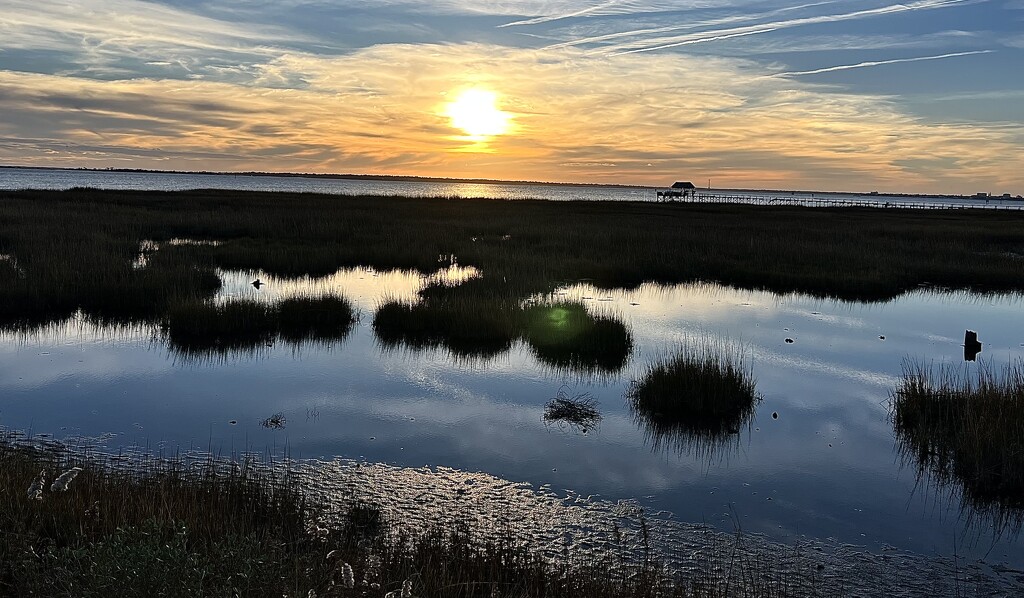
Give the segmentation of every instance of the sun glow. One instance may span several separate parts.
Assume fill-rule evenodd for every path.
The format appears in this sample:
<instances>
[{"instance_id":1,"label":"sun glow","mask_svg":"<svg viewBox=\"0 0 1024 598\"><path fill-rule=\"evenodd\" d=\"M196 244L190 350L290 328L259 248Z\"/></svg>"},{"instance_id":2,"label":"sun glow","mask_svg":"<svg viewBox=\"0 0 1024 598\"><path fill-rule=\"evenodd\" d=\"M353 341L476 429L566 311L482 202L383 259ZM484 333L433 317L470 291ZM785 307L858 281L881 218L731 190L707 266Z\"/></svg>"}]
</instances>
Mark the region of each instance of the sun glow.
<instances>
[{"instance_id":1,"label":"sun glow","mask_svg":"<svg viewBox=\"0 0 1024 598\"><path fill-rule=\"evenodd\" d=\"M462 92L446 106L445 113L450 119L452 126L463 130L469 138L478 139L499 135L508 132L512 115L499 109L497 105L498 95L492 91L476 88L472 88Z\"/></svg>"}]
</instances>

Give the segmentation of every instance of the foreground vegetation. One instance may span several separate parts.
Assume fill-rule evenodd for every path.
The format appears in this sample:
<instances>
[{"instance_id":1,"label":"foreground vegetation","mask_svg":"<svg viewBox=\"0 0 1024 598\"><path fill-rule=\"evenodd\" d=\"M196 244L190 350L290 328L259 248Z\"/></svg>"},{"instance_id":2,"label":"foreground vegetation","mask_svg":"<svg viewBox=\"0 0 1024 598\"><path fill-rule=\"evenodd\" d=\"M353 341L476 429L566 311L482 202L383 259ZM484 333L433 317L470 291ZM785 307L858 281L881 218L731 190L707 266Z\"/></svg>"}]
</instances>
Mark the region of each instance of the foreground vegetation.
<instances>
[{"instance_id":1,"label":"foreground vegetation","mask_svg":"<svg viewBox=\"0 0 1024 598\"><path fill-rule=\"evenodd\" d=\"M646 431L655 450L664 447L681 451L712 452L717 446L738 438L741 429L749 425L760 398L750 368L745 365L742 348L721 340L686 341L675 354L651 363L643 376L631 383L627 393L635 418Z\"/></svg>"},{"instance_id":2,"label":"foreground vegetation","mask_svg":"<svg viewBox=\"0 0 1024 598\"><path fill-rule=\"evenodd\" d=\"M1024 362L1018 361L997 371L989 362L981 362L971 369L968 364L931 366L918 363L905 363L901 381L892 398L892 416L901 453L918 468L919 474L941 488L953 488L961 496L964 507L986 518L1000 530L1019 530L1024 520Z\"/></svg>"},{"instance_id":3,"label":"foreground vegetation","mask_svg":"<svg viewBox=\"0 0 1024 598\"><path fill-rule=\"evenodd\" d=\"M484 276L455 287L436 282L421 293L435 313L413 313L425 331L404 337L434 342L440 337L457 350L464 339L470 347L496 351L524 332L517 310L525 298L550 292L563 282L587 279L601 287L631 287L645 281L672 283L706 280L738 286L852 299L882 300L924 284L989 291L1024 290L1020 269L1024 246L1024 214L983 211L929 211L606 202L517 201L324 196L307 194L216 191L150 192L76 189L68 191L2 191L0 201L0 327L21 331L65 319L80 310L91 320L114 323L157 323L172 313L206 303L221 285L214 269L262 270L279 276L326 275L345 267L400 268L431 272L445 259L480 268ZM530 334L536 352L561 364L581 357L560 355L543 336ZM392 313L415 308L391 304ZM137 261L145 247L145 264Z\"/></svg>"},{"instance_id":4,"label":"foreground vegetation","mask_svg":"<svg viewBox=\"0 0 1024 598\"><path fill-rule=\"evenodd\" d=\"M824 595L816 584L801 586L773 571L769 562L743 563L734 553L709 551L704 567L681 576L668 572L644 540L638 559L612 547L597 556L545 558L510 532L487 539L476 538L464 527L411 532L394 527L375 506L351 500L341 518L329 519L301 493L297 479L255 468L209 461L192 467L182 460L146 461L140 466L115 468L79 459L63 450L30 447L3 441L0 450L0 595L23 596L286 596L490 598L497 597L621 598Z\"/></svg>"}]
</instances>

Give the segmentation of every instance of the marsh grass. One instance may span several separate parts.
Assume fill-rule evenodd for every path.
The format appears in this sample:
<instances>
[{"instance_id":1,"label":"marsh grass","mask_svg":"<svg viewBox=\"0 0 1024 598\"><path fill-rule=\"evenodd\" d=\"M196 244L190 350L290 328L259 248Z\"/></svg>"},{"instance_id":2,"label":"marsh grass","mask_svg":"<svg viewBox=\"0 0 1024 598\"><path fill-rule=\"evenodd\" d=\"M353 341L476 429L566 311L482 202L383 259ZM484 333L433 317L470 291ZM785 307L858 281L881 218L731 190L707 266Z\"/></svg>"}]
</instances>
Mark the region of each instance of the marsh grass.
<instances>
[{"instance_id":1,"label":"marsh grass","mask_svg":"<svg viewBox=\"0 0 1024 598\"><path fill-rule=\"evenodd\" d=\"M510 529L488 538L475 537L466 523L415 532L395 526L375 505L350 499L336 519L301 492L301 478L247 461L148 459L118 468L58 447L28 446L0 438L0 595L40 595L77 598L173 596L325 596L352 598L408 590L412 596L446 598L621 598L830 595L815 585L805 589L774 573L772 562L739 558L734 550L708 550L705 565L673 574L649 545L646 525L640 550L619 540L599 551L576 556L568 550L556 557L546 557ZM51 489L48 482L73 466L82 469L64 491ZM26 492L43 473L45 483L37 499Z\"/></svg>"},{"instance_id":2,"label":"marsh grass","mask_svg":"<svg viewBox=\"0 0 1024 598\"><path fill-rule=\"evenodd\" d=\"M740 287L847 299L885 300L926 283L944 288L989 291L1024 290L1018 256L1024 251L1024 214L983 211L930 211L604 202L559 202L327 196L308 194L218 191L152 192L75 189L67 191L0 191L0 252L17 260L17 271L6 260L0 269L0 328L23 329L64 319L81 310L86 316L158 323L175 304L209 301L219 283L214 269L262 270L281 277L322 276L346 267L400 268L429 273L438 269L438 256L455 256L459 264L478 268L485 276L448 289L437 284L422 295L516 302L551 291L563 282L587 278L601 288L634 287L647 280L669 284L705 280ZM157 243L162 249L151 253L144 268L134 267L142 240ZM219 244L173 244L172 239L217 240Z\"/></svg>"},{"instance_id":3,"label":"marsh grass","mask_svg":"<svg viewBox=\"0 0 1024 598\"><path fill-rule=\"evenodd\" d=\"M989 360L974 365L933 364L905 361L901 380L892 396L892 417L900 453L917 467L918 474L940 488L951 488L962 497L962 505L971 512L982 516L999 530L1018 532L1024 522L1024 361L1019 360L997 369Z\"/></svg>"},{"instance_id":4,"label":"marsh grass","mask_svg":"<svg viewBox=\"0 0 1024 598\"><path fill-rule=\"evenodd\" d=\"M742 346L727 341L703 338L686 340L673 355L657 360L649 365L643 375L630 384L626 396L637 422L645 428L656 450L671 447L678 451L707 451L738 437L740 430L750 425L755 409L761 398Z\"/></svg>"},{"instance_id":5,"label":"marsh grass","mask_svg":"<svg viewBox=\"0 0 1024 598\"><path fill-rule=\"evenodd\" d=\"M577 302L558 302L549 304L545 303L529 305L522 313L524 338L539 361L559 369L580 372L617 372L625 366L632 352L633 341L631 332L623 323L611 315L590 313L584 304Z\"/></svg>"},{"instance_id":6,"label":"marsh grass","mask_svg":"<svg viewBox=\"0 0 1024 598\"><path fill-rule=\"evenodd\" d=\"M340 341L347 337L356 319L355 310L344 297L329 295L321 297L299 297L286 299L276 303L266 303L249 300L232 299L222 303L196 302L175 305L169 308L161 325L172 349L182 355L201 356L205 354L255 350L271 345L279 339L297 345L308 342L321 343Z\"/></svg>"},{"instance_id":7,"label":"marsh grass","mask_svg":"<svg viewBox=\"0 0 1024 598\"><path fill-rule=\"evenodd\" d=\"M520 340L525 341L537 359L557 370L577 372L618 372L627 363L633 347L632 335L627 326L610 315L591 314L581 302L537 303L524 307L517 302L493 298L478 298L449 294L438 296L429 294L421 301L385 300L376 311L372 326L378 341L385 347L403 346L416 349L443 347L456 356L482 358L492 357L507 350Z\"/></svg>"},{"instance_id":8,"label":"marsh grass","mask_svg":"<svg viewBox=\"0 0 1024 598\"><path fill-rule=\"evenodd\" d=\"M602 418L598 405L598 400L586 392L571 395L564 385L545 406L543 419L546 424L551 424L585 433L596 428Z\"/></svg>"},{"instance_id":9,"label":"marsh grass","mask_svg":"<svg viewBox=\"0 0 1024 598\"><path fill-rule=\"evenodd\" d=\"M517 308L507 302L484 299L450 299L429 299L422 301L385 300L376 310L372 324L376 338L386 349L402 346L414 349L445 348L454 355L462 357L483 358L491 357L507 351L518 338Z\"/></svg>"}]
</instances>

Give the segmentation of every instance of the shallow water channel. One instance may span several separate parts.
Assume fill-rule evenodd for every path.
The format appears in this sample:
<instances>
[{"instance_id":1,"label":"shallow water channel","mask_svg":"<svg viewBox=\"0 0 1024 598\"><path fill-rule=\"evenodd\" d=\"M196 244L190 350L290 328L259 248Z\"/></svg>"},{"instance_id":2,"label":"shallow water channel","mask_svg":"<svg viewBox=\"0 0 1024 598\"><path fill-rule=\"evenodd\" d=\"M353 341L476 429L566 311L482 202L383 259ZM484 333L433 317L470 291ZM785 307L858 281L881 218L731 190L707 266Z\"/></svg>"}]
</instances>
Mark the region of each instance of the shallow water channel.
<instances>
[{"instance_id":1,"label":"shallow water channel","mask_svg":"<svg viewBox=\"0 0 1024 598\"><path fill-rule=\"evenodd\" d=\"M108 447L138 445L168 452L196 447L222 454L251 450L307 458L342 458L407 467L444 467L552 489L553 493L613 501L631 499L666 518L764 534L775 540L829 539L879 553L896 549L930 555L960 555L1024 569L1024 543L1010 530L995 530L985 518L961 509L957 488L933 485L898 448L888 405L905 359L963 364L963 330L977 330L984 346L981 358L999 366L1024 356L1024 315L1021 297L918 291L885 303L864 304L732 289L713 284L644 286L634 290L601 290L584 283L563 287L552 300L577 299L595 313L612 313L632 330L634 346L628 362L620 372L595 374L558 370L537 360L526 344L486 359L455 358L444 350L384 349L370 326L375 309L386 299L410 298L428 281L458 282L481 273L452 265L431 276L357 269L318 279L283 280L261 272L223 272L219 300L240 297L271 301L303 294L342 293L355 304L361 317L345 340L326 344L269 343L257 351L200 359L178 355L154 329L102 329L77 319L33 333L0 335L0 426L59 437L108 435ZM653 360L671 353L684 339L728 342L742 347L763 398L749 425L716 441L665 442L635 419L623 395ZM595 398L602 419L587 429L543 421L545 404L559 393ZM257 277L265 284L257 290L249 283Z\"/></svg>"}]
</instances>

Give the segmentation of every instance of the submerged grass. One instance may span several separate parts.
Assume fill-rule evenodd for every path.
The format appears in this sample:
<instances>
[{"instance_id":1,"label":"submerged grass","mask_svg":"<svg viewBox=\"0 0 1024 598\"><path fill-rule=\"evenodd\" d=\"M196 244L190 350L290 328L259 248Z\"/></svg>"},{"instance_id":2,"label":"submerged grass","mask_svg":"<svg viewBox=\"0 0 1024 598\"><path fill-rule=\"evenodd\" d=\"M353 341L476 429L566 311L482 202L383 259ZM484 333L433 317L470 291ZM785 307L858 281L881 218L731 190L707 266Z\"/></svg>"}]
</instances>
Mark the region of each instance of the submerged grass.
<instances>
[{"instance_id":1,"label":"submerged grass","mask_svg":"<svg viewBox=\"0 0 1024 598\"><path fill-rule=\"evenodd\" d=\"M902 378L892 397L892 417L901 453L917 465L919 475L928 477L935 486L956 488L965 507L994 520L997 529L1018 531L1024 523L1024 361L1019 360L1000 369L993 367L990 361L979 362L976 366L945 364L937 366L914 362L904 362Z\"/></svg>"},{"instance_id":2,"label":"submerged grass","mask_svg":"<svg viewBox=\"0 0 1024 598\"><path fill-rule=\"evenodd\" d=\"M486 539L476 538L466 525L413 532L398 528L373 505L352 500L339 518L330 518L300 491L299 479L258 467L211 461L189 464L181 459L149 460L119 469L55 448L42 448L2 441L0 452L0 595L78 597L135 596L334 596L410 596L448 598L620 598L830 595L815 585L801 586L773 572L771 563L709 553L706 567L672 573L648 545L645 525L640 559L631 557L632 547L609 545L606 550L578 559L567 551L557 558L544 557L511 531ZM73 467L81 470L69 483L52 486L49 480Z\"/></svg>"},{"instance_id":3,"label":"submerged grass","mask_svg":"<svg viewBox=\"0 0 1024 598\"><path fill-rule=\"evenodd\" d=\"M736 438L742 427L749 425L760 398L750 367L744 363L743 347L724 341L706 339L685 341L675 354L652 363L641 377L631 383L626 395L637 421L646 428L656 450L663 446L683 450L707 451L716 444Z\"/></svg>"},{"instance_id":4,"label":"submerged grass","mask_svg":"<svg viewBox=\"0 0 1024 598\"><path fill-rule=\"evenodd\" d=\"M563 386L551 400L546 404L543 419L546 424L552 424L586 433L596 427L602 418L598 405L598 400L586 392L570 395L567 388Z\"/></svg>"}]
</instances>

